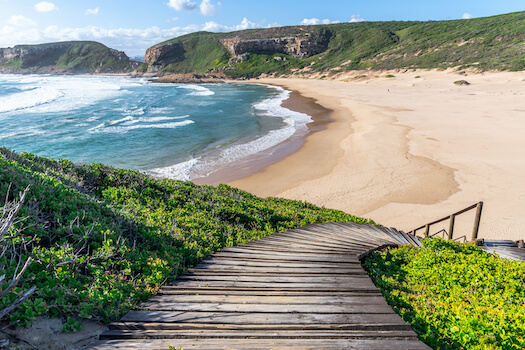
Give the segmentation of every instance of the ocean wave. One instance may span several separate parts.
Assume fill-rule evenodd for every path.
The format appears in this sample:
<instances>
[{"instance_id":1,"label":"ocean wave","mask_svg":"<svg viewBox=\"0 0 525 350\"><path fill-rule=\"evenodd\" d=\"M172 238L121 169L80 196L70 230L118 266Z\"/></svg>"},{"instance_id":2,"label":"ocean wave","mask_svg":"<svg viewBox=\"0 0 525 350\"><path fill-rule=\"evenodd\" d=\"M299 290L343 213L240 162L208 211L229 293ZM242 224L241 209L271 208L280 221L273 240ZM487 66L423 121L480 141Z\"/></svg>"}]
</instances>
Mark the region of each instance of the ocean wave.
<instances>
[{"instance_id":1,"label":"ocean wave","mask_svg":"<svg viewBox=\"0 0 525 350\"><path fill-rule=\"evenodd\" d=\"M160 123L158 122L177 120L184 119L189 117L189 115L184 115L186 116L164 117L142 117L136 118L132 116L127 116L123 118L109 122L109 125L114 125L118 124L129 125L135 124L140 122L143 123Z\"/></svg>"},{"instance_id":2,"label":"ocean wave","mask_svg":"<svg viewBox=\"0 0 525 350\"><path fill-rule=\"evenodd\" d=\"M192 169L199 161L198 157L197 159L193 159L167 167L162 167L149 170L147 173L153 176L172 179L176 180L189 181L191 176L190 175Z\"/></svg>"},{"instance_id":3,"label":"ocean wave","mask_svg":"<svg viewBox=\"0 0 525 350\"><path fill-rule=\"evenodd\" d=\"M276 97L270 98L254 104L254 108L264 113L264 115L281 118L287 123L292 123L298 130L307 131L306 123L307 124L313 121L311 117L307 114L298 112L282 107L282 102L287 99L288 99L291 92L280 87L276 86L268 86L278 91L279 93Z\"/></svg>"},{"instance_id":4,"label":"ocean wave","mask_svg":"<svg viewBox=\"0 0 525 350\"><path fill-rule=\"evenodd\" d=\"M125 133L132 130L141 129L173 129L192 124L195 122L191 120L185 120L187 121L158 124L146 124L126 126L113 126L105 127L104 128L105 124L101 124L95 127L88 130L89 132L94 133Z\"/></svg>"},{"instance_id":5,"label":"ocean wave","mask_svg":"<svg viewBox=\"0 0 525 350\"><path fill-rule=\"evenodd\" d=\"M77 76L55 76L35 75L21 78L14 82L21 84L25 90L19 93L10 94L8 99L0 97L0 113L31 109L31 112L37 113L60 112L70 111L93 105L99 101L115 99L130 92L124 89L137 84L128 78L89 77ZM133 113L141 114L140 109Z\"/></svg>"},{"instance_id":6,"label":"ocean wave","mask_svg":"<svg viewBox=\"0 0 525 350\"><path fill-rule=\"evenodd\" d=\"M36 107L53 102L63 97L64 93L56 89L50 88L30 88L32 89L21 90L17 93L9 94L5 96L0 96L0 113L14 112Z\"/></svg>"},{"instance_id":7,"label":"ocean wave","mask_svg":"<svg viewBox=\"0 0 525 350\"><path fill-rule=\"evenodd\" d=\"M37 136L46 135L46 131L35 128L25 128L23 129L19 129L9 133L4 134L0 134L0 140L3 139L13 138L28 137L32 137Z\"/></svg>"},{"instance_id":8,"label":"ocean wave","mask_svg":"<svg viewBox=\"0 0 525 350\"><path fill-rule=\"evenodd\" d=\"M195 91L189 94L195 96L210 96L215 95L215 92L214 92L207 88L201 85L187 84L183 85L179 85L178 88L179 88L191 90Z\"/></svg>"},{"instance_id":9,"label":"ocean wave","mask_svg":"<svg viewBox=\"0 0 525 350\"><path fill-rule=\"evenodd\" d=\"M126 117L116 120L110 122L109 124L112 125L119 124L125 122L134 120L135 119L131 116L126 116Z\"/></svg>"}]
</instances>

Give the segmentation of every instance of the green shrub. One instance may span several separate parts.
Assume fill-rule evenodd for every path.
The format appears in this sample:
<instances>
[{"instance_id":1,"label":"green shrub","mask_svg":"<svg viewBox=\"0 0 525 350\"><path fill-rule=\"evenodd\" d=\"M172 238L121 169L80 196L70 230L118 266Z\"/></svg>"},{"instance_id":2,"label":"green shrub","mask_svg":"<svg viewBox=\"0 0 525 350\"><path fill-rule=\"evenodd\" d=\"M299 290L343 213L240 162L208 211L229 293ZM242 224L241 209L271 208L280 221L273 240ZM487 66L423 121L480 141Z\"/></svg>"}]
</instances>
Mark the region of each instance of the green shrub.
<instances>
[{"instance_id":1,"label":"green shrub","mask_svg":"<svg viewBox=\"0 0 525 350\"><path fill-rule=\"evenodd\" d=\"M436 238L424 241L425 249L416 249L406 246L380 253L374 253L365 263L366 269L389 303L406 321L410 323L423 341L435 349L523 349L525 345L525 263L507 260L488 254L471 244L464 245Z\"/></svg>"}]
</instances>

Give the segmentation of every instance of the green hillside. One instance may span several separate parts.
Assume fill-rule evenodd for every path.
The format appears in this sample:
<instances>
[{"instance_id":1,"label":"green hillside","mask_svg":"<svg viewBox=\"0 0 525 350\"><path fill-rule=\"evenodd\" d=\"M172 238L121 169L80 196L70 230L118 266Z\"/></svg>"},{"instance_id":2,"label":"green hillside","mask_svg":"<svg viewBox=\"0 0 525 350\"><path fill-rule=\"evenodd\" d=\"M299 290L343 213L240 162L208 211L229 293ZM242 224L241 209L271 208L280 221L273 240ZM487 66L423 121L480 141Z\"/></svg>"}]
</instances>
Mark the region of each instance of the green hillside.
<instances>
[{"instance_id":1,"label":"green hillside","mask_svg":"<svg viewBox=\"0 0 525 350\"><path fill-rule=\"evenodd\" d=\"M307 74L318 73L331 74L360 69L402 69L425 68L474 67L485 70L525 70L525 11L492 17L444 21L412 22L367 22L309 26L302 26L249 30L227 33L213 33L201 32L179 37L160 44L164 45L178 43L181 47L170 57L166 57L162 65L162 71L170 73L201 73L221 71L232 77L253 77L263 73L276 74ZM242 40L261 40L271 38L295 37L309 40L327 47L323 52L304 59L300 59L282 53L270 52L248 52L248 59L243 62L228 62L234 56L220 41L236 37ZM276 55L287 60L276 60Z\"/></svg>"},{"instance_id":2,"label":"green hillside","mask_svg":"<svg viewBox=\"0 0 525 350\"><path fill-rule=\"evenodd\" d=\"M318 222L343 221L370 222L339 211L320 208L304 202L273 198L263 199L225 185L216 187L196 185L190 182L154 179L136 171L117 169L100 164L81 165L65 160L57 161L28 154L18 154L0 147L0 260L0 277L4 275L9 282L28 258L32 260L19 285L6 295L2 296L8 284L4 284L0 290L0 313L34 286L36 291L31 298L5 317L22 325L29 323L38 315L70 317L65 330L74 330L79 318L108 321L118 319L139 301L153 294L162 283L180 274L203 258L224 247L236 245L277 232ZM16 219L6 235L2 237L2 229L19 197L28 185L29 190Z\"/></svg>"},{"instance_id":3,"label":"green hillside","mask_svg":"<svg viewBox=\"0 0 525 350\"><path fill-rule=\"evenodd\" d=\"M37 45L21 45L5 49L0 49L0 72L11 73L113 73L132 72L139 64L130 61L128 57L122 52L107 47L101 43L89 41L72 41L66 42L49 43Z\"/></svg>"}]
</instances>

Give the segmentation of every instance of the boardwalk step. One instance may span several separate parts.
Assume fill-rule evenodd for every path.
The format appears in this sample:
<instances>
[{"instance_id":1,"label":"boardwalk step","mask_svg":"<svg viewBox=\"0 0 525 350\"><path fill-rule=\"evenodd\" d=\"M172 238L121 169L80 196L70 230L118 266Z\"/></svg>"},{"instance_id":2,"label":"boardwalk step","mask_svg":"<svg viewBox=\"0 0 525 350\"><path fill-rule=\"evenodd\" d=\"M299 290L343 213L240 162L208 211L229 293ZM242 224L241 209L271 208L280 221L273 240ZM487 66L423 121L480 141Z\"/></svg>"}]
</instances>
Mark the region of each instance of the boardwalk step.
<instances>
[{"instance_id":1,"label":"boardwalk step","mask_svg":"<svg viewBox=\"0 0 525 350\"><path fill-rule=\"evenodd\" d=\"M132 340L128 341L116 340L108 340L102 341L98 344L97 349L102 350L138 349L142 350L146 349L151 350L166 350L170 346L177 348L179 347L185 350L206 349L253 350L266 350L270 349L291 350L317 349L332 350L350 349L371 350L392 350L396 349L413 350L428 350L432 349L419 341L385 339L381 340L339 339L255 339L251 342L250 339L239 339L223 338L221 339L176 339L168 340L162 339Z\"/></svg>"},{"instance_id":2,"label":"boardwalk step","mask_svg":"<svg viewBox=\"0 0 525 350\"><path fill-rule=\"evenodd\" d=\"M256 339L277 339L281 338L288 339L390 339L417 340L417 336L411 331L361 331L345 330L291 331L270 330L264 331L247 330L239 331L203 330L192 331L184 330L112 330L104 333L100 338L105 340L114 339L187 339L210 338L220 338L241 339L245 338Z\"/></svg>"}]
</instances>

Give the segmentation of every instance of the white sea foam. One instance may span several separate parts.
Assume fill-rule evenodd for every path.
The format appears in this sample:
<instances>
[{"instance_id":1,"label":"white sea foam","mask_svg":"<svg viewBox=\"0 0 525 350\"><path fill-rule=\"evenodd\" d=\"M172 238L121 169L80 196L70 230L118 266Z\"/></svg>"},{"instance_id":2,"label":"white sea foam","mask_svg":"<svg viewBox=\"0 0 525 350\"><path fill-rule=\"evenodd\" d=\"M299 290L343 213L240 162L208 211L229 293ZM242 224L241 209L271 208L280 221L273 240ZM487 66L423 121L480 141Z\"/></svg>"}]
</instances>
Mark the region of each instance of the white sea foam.
<instances>
[{"instance_id":1,"label":"white sea foam","mask_svg":"<svg viewBox=\"0 0 525 350\"><path fill-rule=\"evenodd\" d=\"M4 134L0 134L0 139L16 138L23 137L30 137L35 136L46 135L46 132L37 128L31 127L32 128L27 128L19 129L9 133Z\"/></svg>"},{"instance_id":2,"label":"white sea foam","mask_svg":"<svg viewBox=\"0 0 525 350\"><path fill-rule=\"evenodd\" d=\"M255 109L262 111L265 115L283 118L286 123L294 126L299 132L307 132L306 124L313 122L310 116L306 114L290 110L281 106L282 102L288 98L291 92L280 87L276 86L269 86L281 92L277 97L264 100L254 105Z\"/></svg>"},{"instance_id":3,"label":"white sea foam","mask_svg":"<svg viewBox=\"0 0 525 350\"><path fill-rule=\"evenodd\" d=\"M141 122L151 122L149 123L165 121L176 120L184 119L190 117L190 115L184 115L184 116L164 117L142 117L138 119Z\"/></svg>"},{"instance_id":4,"label":"white sea foam","mask_svg":"<svg viewBox=\"0 0 525 350\"><path fill-rule=\"evenodd\" d=\"M156 168L149 171L148 172L150 175L159 177L172 179L176 180L189 181L190 179L190 175L192 168L199 162L198 157L197 159L193 159L180 163L176 164L172 166Z\"/></svg>"},{"instance_id":5,"label":"white sea foam","mask_svg":"<svg viewBox=\"0 0 525 350\"><path fill-rule=\"evenodd\" d=\"M121 123L128 121L131 121L135 119L131 116L126 116L126 117L116 120L110 122L110 125L113 125Z\"/></svg>"},{"instance_id":6,"label":"white sea foam","mask_svg":"<svg viewBox=\"0 0 525 350\"><path fill-rule=\"evenodd\" d=\"M0 97L0 113L11 112L30 109L30 112L41 113L71 111L80 108L92 105L103 100L110 100L129 93L124 88L143 84L139 81L134 81L128 78L68 76L55 76L36 75L32 76L26 76L13 80L6 81L20 84L25 91ZM133 113L140 114L144 112L139 109ZM2 81L6 80L2 75Z\"/></svg>"},{"instance_id":7,"label":"white sea foam","mask_svg":"<svg viewBox=\"0 0 525 350\"><path fill-rule=\"evenodd\" d=\"M172 113L175 109L171 107L153 107L148 110L148 112L151 114L163 114Z\"/></svg>"},{"instance_id":8,"label":"white sea foam","mask_svg":"<svg viewBox=\"0 0 525 350\"><path fill-rule=\"evenodd\" d=\"M154 128L159 129L173 129L184 126L189 125L195 122L191 120L185 120L187 121L158 124L146 124L126 126L117 126L103 127L104 123L96 127L89 129L89 132L94 133L125 133L131 130L140 129L150 129Z\"/></svg>"},{"instance_id":9,"label":"white sea foam","mask_svg":"<svg viewBox=\"0 0 525 350\"><path fill-rule=\"evenodd\" d=\"M18 93L10 94L6 96L0 96L0 113L12 112L32 108L52 102L64 96L62 92L53 88L28 88Z\"/></svg>"},{"instance_id":10,"label":"white sea foam","mask_svg":"<svg viewBox=\"0 0 525 350\"><path fill-rule=\"evenodd\" d=\"M177 87L185 89L191 90L195 91L189 94L195 96L211 96L216 94L212 91L204 86L191 84L186 84L184 85L180 85Z\"/></svg>"}]
</instances>

